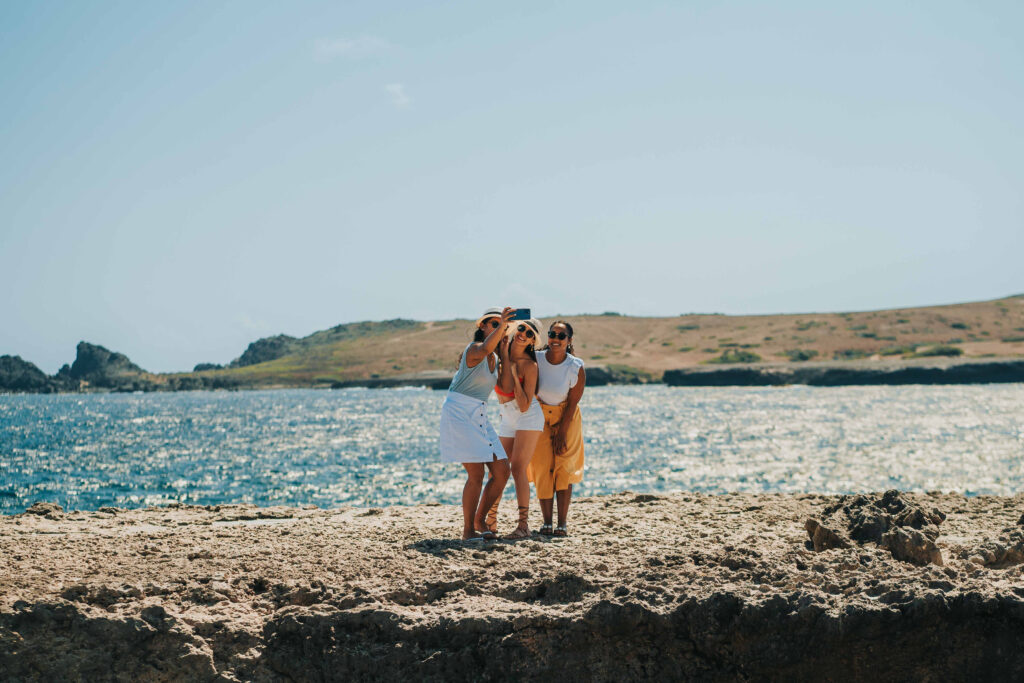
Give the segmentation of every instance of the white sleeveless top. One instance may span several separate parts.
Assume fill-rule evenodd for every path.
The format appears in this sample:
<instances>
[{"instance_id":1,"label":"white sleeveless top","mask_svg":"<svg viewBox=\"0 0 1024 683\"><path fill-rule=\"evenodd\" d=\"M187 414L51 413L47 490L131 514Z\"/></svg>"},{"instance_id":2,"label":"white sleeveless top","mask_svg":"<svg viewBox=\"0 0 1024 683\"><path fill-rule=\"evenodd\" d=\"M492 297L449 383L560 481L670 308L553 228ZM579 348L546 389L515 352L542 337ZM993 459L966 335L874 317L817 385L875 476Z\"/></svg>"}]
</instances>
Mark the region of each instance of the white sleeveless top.
<instances>
[{"instance_id":1,"label":"white sleeveless top","mask_svg":"<svg viewBox=\"0 0 1024 683\"><path fill-rule=\"evenodd\" d=\"M546 350L538 350L536 353L538 365L538 379L537 398L543 403L550 405L558 405L566 400L570 389L577 384L580 370L584 365L583 360L567 353L565 360L556 365L548 363L546 357Z\"/></svg>"}]
</instances>

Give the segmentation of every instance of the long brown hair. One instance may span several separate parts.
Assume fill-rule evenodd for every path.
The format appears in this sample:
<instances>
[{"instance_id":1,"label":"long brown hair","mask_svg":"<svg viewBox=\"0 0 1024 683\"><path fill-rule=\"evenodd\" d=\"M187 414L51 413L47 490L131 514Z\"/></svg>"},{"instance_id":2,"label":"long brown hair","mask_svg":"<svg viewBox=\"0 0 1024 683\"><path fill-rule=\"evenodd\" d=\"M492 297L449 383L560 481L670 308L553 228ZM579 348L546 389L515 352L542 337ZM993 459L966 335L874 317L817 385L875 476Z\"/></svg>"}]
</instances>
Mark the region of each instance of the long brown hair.
<instances>
[{"instance_id":1,"label":"long brown hair","mask_svg":"<svg viewBox=\"0 0 1024 683\"><path fill-rule=\"evenodd\" d=\"M572 325L568 322L564 320L555 320L549 326L549 331L556 325L560 324L566 327L568 334L566 349L569 354L574 354L574 348L573 341L574 331ZM542 350L548 350L548 345L546 343Z\"/></svg>"},{"instance_id":2,"label":"long brown hair","mask_svg":"<svg viewBox=\"0 0 1024 683\"><path fill-rule=\"evenodd\" d=\"M482 342L487 338L487 333L478 325L475 330L473 337L473 343ZM464 354L464 350L459 353L456 365L457 369L461 366L462 359Z\"/></svg>"}]
</instances>

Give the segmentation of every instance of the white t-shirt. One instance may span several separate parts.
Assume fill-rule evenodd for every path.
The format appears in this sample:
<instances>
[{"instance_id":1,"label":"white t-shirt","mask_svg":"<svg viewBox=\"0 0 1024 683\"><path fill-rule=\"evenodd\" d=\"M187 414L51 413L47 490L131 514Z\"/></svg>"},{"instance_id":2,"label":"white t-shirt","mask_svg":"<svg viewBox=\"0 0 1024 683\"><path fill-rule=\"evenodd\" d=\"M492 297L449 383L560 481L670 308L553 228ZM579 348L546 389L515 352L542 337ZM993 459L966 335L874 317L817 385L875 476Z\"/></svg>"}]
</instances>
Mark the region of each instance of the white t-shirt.
<instances>
[{"instance_id":1,"label":"white t-shirt","mask_svg":"<svg viewBox=\"0 0 1024 683\"><path fill-rule=\"evenodd\" d=\"M538 350L536 353L538 365L538 386L536 394L538 399L543 403L550 405L558 405L566 400L570 389L578 383L579 371L584 365L583 360L570 354L560 363L556 365L548 363L546 356L546 350Z\"/></svg>"}]
</instances>

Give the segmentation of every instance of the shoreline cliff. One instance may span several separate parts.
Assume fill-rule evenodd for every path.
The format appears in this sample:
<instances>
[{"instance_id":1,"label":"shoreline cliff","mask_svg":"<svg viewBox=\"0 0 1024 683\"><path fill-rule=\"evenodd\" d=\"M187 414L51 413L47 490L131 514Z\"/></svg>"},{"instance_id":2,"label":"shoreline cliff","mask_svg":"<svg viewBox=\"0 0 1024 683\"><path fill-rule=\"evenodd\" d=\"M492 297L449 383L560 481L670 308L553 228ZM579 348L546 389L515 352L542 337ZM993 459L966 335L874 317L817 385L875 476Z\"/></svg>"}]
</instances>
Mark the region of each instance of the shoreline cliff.
<instances>
[{"instance_id":1,"label":"shoreline cliff","mask_svg":"<svg viewBox=\"0 0 1024 683\"><path fill-rule=\"evenodd\" d=\"M719 680L947 680L952 679L1019 680L1024 673L1024 496L967 498L952 494L908 494L893 492L856 496L765 494L619 494L574 500L569 537L474 543L458 541L459 509L443 505L333 510L224 506L66 512L51 504L37 504L23 514L0 518L0 572L0 668L9 680L75 679L308 681L361 679L504 680L541 676L602 681L644 678Z\"/></svg>"}]
</instances>

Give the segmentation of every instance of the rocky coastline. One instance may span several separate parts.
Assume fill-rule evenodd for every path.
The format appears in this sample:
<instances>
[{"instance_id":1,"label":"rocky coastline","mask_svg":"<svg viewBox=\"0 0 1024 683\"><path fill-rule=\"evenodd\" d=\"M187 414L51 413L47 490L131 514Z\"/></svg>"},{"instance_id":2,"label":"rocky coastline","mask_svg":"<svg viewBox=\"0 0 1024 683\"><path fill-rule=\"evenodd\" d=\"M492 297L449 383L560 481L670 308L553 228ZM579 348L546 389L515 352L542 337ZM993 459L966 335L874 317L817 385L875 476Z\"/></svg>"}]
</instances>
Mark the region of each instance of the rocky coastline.
<instances>
[{"instance_id":1,"label":"rocky coastline","mask_svg":"<svg viewBox=\"0 0 1024 683\"><path fill-rule=\"evenodd\" d=\"M460 521L456 506L320 509L176 506L138 510L63 511L53 504L37 504L22 514L0 518L0 668L6 680L279 681L363 680L503 680L540 677L604 681L650 678L716 680L1020 680L1024 673L1024 496L967 498L953 494L892 492L855 496L767 494L620 494L575 500L568 538L466 543L456 540Z\"/></svg>"},{"instance_id":2,"label":"rocky coastline","mask_svg":"<svg viewBox=\"0 0 1024 683\"><path fill-rule=\"evenodd\" d=\"M778 386L798 384L817 386L937 384L966 384L1024 382L1024 360L1008 359L991 359L970 361L930 360L873 361L853 361L840 363L763 364L759 365L696 367L665 371L663 378L664 383L673 386Z\"/></svg>"},{"instance_id":3,"label":"rocky coastline","mask_svg":"<svg viewBox=\"0 0 1024 683\"><path fill-rule=\"evenodd\" d=\"M1024 381L1024 359L955 360L848 361L839 363L755 364L700 366L666 371L660 381L656 377L615 366L590 365L587 369L587 386L662 383L672 386L778 386L800 384L815 386L1000 383ZM292 385L254 383L239 377L215 372L203 372L157 375L141 369L122 354L110 351L101 346L80 342L74 364L62 367L54 376L47 376L35 365L16 356L0 356L0 393L60 393L141 392L286 388ZM437 390L447 390L452 375L445 371L427 371L393 376L314 383L312 387L337 389L355 387L376 388L425 387Z\"/></svg>"}]
</instances>

